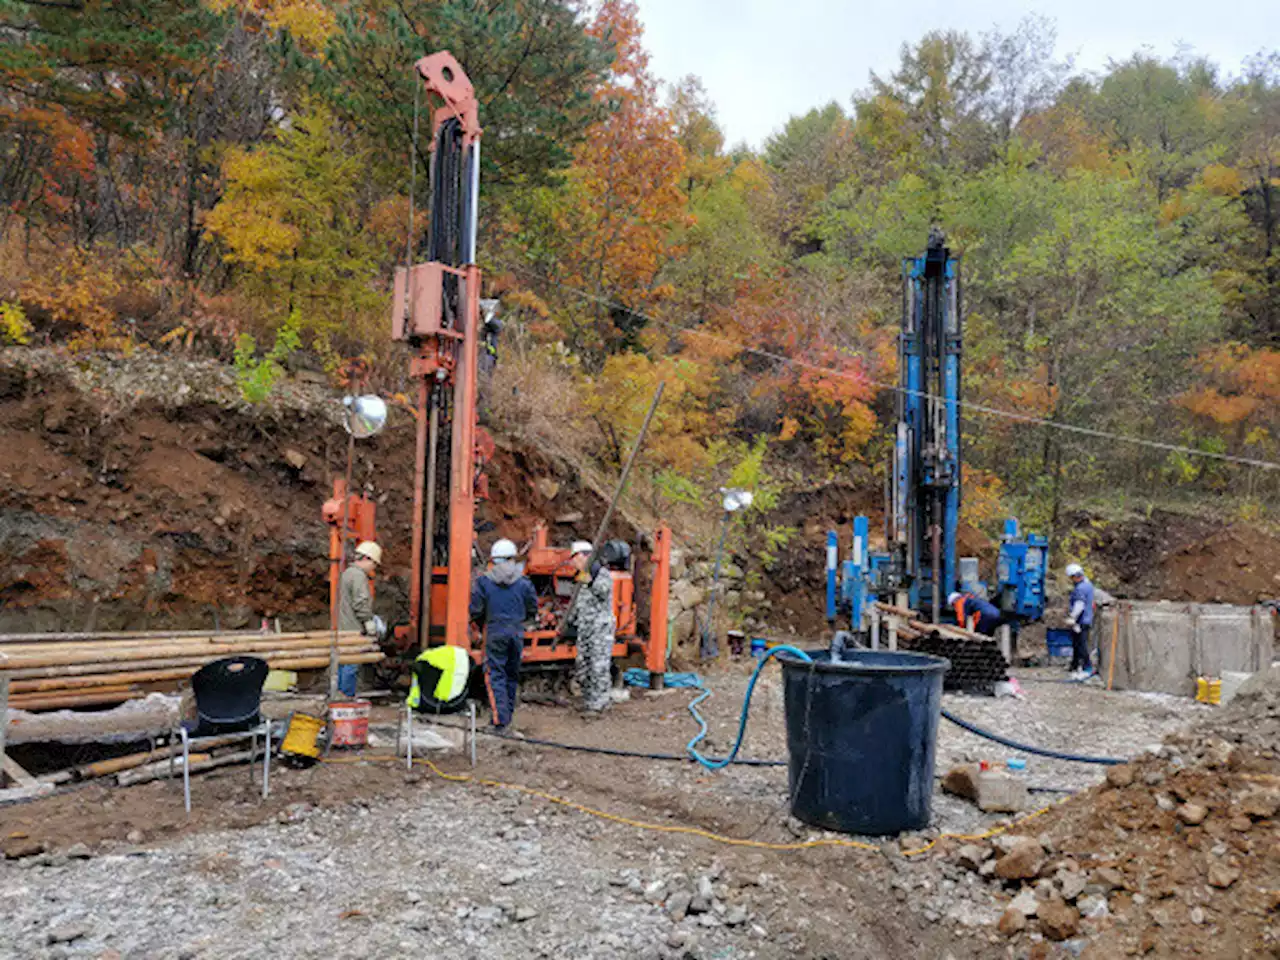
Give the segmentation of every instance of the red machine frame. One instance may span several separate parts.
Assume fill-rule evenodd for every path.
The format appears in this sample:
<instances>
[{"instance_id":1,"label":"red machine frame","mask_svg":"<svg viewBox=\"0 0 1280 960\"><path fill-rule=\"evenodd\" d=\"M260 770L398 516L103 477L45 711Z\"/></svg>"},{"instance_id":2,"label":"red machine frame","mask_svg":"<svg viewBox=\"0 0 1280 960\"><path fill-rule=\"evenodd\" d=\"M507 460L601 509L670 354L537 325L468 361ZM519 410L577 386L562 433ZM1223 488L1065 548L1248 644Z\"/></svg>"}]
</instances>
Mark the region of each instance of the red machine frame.
<instances>
[{"instance_id":1,"label":"red machine frame","mask_svg":"<svg viewBox=\"0 0 1280 960\"><path fill-rule=\"evenodd\" d=\"M445 50L419 59L414 67L427 95L441 102L432 115L432 184L440 175L441 125L455 120L452 162L461 162L460 213L461 265L432 260L395 270L391 334L414 349L408 372L417 382L411 570L408 626L397 630L397 647L414 651L442 642L466 648L475 660L483 658L482 640L469 621L476 499L485 497L487 486L479 467L493 455L493 440L479 427L477 413L481 272L475 260L481 130L474 87L454 57ZM671 535L664 526L655 532L648 640L639 635L632 573L615 572L615 611L619 614L615 658L640 653L656 687L666 667ZM569 550L549 546L544 528L537 530L526 568L532 578L552 581L553 594L543 593L540 623L526 634L525 662L546 664L575 660L576 646L560 637L554 586L572 576ZM324 506L324 518L331 526L331 601L336 619L337 579L346 539L373 539L374 505L364 497L349 497L347 537L341 534L344 489L335 483L335 497ZM449 409L448 501L438 505L448 512L447 564L434 564L438 457L439 410ZM446 306L451 282L457 282L456 315L451 326ZM431 217L447 217L451 211L432 209Z\"/></svg>"}]
</instances>

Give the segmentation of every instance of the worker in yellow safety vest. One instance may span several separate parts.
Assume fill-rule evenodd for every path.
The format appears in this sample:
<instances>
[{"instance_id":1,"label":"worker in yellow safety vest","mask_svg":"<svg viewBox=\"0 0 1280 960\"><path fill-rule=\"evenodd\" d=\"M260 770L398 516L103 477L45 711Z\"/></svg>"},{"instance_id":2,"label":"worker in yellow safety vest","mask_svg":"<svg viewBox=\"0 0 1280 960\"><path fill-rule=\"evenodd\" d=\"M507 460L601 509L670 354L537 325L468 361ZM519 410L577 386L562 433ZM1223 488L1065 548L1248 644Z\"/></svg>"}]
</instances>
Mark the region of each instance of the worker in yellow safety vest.
<instances>
[{"instance_id":1,"label":"worker in yellow safety vest","mask_svg":"<svg viewBox=\"0 0 1280 960\"><path fill-rule=\"evenodd\" d=\"M407 701L409 708L423 712L441 712L454 709L460 705L468 689L472 661L466 650L459 646L444 645L426 649L416 658L411 686Z\"/></svg>"}]
</instances>

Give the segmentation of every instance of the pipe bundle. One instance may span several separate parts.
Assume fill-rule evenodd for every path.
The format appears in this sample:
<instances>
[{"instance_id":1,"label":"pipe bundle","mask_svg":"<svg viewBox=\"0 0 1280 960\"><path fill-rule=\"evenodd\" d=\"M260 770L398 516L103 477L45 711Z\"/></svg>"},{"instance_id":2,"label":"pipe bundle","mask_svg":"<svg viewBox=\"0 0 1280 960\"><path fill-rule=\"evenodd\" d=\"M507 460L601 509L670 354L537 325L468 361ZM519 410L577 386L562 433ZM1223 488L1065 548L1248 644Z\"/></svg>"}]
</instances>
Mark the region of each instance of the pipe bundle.
<instances>
[{"instance_id":1,"label":"pipe bundle","mask_svg":"<svg viewBox=\"0 0 1280 960\"><path fill-rule=\"evenodd\" d=\"M224 657L247 655L264 658L273 669L327 669L334 635L331 631L284 633L242 632L227 633L191 631L101 634L0 634L0 672L10 679L9 705L26 711L121 703L186 680L205 664ZM356 632L336 635L340 664L374 663L384 658L375 641Z\"/></svg>"}]
</instances>

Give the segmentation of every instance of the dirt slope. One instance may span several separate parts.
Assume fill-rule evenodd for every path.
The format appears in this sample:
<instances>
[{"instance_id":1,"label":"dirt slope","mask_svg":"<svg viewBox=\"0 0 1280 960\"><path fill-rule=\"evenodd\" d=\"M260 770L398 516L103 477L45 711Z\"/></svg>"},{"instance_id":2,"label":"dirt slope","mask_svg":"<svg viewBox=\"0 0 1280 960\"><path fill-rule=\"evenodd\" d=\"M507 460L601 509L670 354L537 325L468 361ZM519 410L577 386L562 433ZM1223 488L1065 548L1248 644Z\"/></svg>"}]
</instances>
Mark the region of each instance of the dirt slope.
<instances>
[{"instance_id":1,"label":"dirt slope","mask_svg":"<svg viewBox=\"0 0 1280 960\"><path fill-rule=\"evenodd\" d=\"M154 355L74 361L52 352L12 349L0 354L0 515L0 630L174 628L255 625L258 617L281 617L288 626L322 625L327 619L327 533L319 511L343 465L346 446L334 390L308 381L285 380L267 404L254 407L241 401L229 368L206 362L184 362ZM534 452L501 445L489 471L493 500L481 507L482 544L500 535L526 540L538 520L552 521L557 542L591 533L604 508L599 495L581 488L570 471ZM414 433L411 415L397 408L384 435L358 443L355 481L371 490L379 503L379 528L388 556L377 607L392 620L404 615L409 540ZM566 515L581 514L574 524L553 524ZM621 521L612 533L630 535Z\"/></svg>"}]
</instances>

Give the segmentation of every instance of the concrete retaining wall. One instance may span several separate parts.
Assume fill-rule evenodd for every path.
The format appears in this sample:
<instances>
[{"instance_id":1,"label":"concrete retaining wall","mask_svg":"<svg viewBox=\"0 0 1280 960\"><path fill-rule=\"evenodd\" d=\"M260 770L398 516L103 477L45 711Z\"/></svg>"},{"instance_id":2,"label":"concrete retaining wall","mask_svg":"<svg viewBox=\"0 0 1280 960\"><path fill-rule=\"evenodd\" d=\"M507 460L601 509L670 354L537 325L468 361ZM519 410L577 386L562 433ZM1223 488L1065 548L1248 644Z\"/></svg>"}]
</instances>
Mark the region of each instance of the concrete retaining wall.
<instances>
[{"instance_id":1,"label":"concrete retaining wall","mask_svg":"<svg viewBox=\"0 0 1280 960\"><path fill-rule=\"evenodd\" d=\"M1104 679L1111 677L1115 688L1194 695L1197 676L1219 677L1229 671L1252 673L1269 665L1273 657L1274 631L1270 612L1263 607L1155 602L1122 601L1098 611L1093 642L1101 651L1099 670ZM1111 662L1113 645L1115 652L1114 674Z\"/></svg>"}]
</instances>

